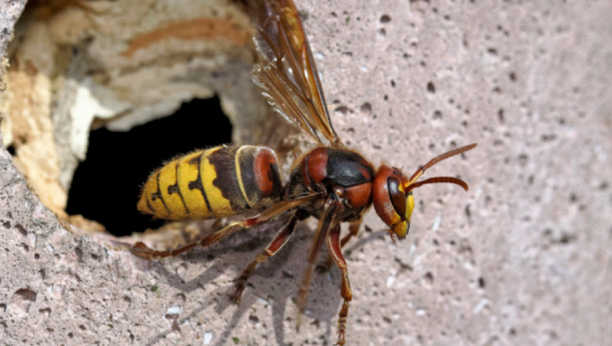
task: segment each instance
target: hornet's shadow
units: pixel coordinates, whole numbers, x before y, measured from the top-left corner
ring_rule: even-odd
[[[286,345],[285,336],[285,320],[291,320],[293,325],[297,327],[296,316],[287,316],[287,303],[293,302],[307,265],[307,257],[313,238],[313,231],[304,223],[300,223],[291,240],[274,256],[259,266],[249,280],[241,302],[217,339],[215,345],[226,345],[231,334],[243,317],[260,298],[270,304],[274,334],[277,345]],[[237,275],[269,244],[277,230],[282,227],[283,222],[277,221],[252,229],[239,231],[220,242],[206,249],[198,248],[176,258],[150,262],[150,269],[158,273],[172,287],[187,294],[204,287],[232,269]],[[317,325],[323,321],[327,327],[324,333],[325,340],[331,340],[331,325],[335,325],[342,299],[340,295],[341,273],[335,266],[330,271],[317,270],[313,277],[310,294],[305,309],[306,317],[301,318],[301,324],[311,323]],[[178,325],[190,320],[213,304],[216,314],[221,314],[232,306],[236,306],[228,296],[235,290],[233,283],[216,291],[225,291],[220,294],[209,294],[201,305],[176,321]],[[199,266],[212,260],[213,264],[196,277],[187,281],[170,268],[169,261],[181,261],[188,266]],[[171,328],[159,333],[147,342],[147,345],[156,345],[175,330]],[[379,236],[373,234],[348,246],[353,251]],[[322,249],[318,263],[322,264],[327,256],[327,249]]]

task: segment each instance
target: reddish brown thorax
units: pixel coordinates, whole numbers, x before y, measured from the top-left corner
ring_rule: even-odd
[[[302,157],[292,170],[286,192],[287,198],[293,198],[314,192],[325,194],[332,194],[342,201],[345,211],[343,217],[338,218],[338,221],[352,219],[361,214],[371,205],[372,187],[374,176],[374,170],[373,165],[356,152],[342,148],[332,148],[323,147],[314,149]]]

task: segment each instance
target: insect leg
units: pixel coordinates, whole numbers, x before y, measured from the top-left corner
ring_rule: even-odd
[[[348,234],[341,239],[341,248],[345,246],[352,237],[357,236],[363,220],[363,216],[361,216],[358,220],[354,221],[349,224],[349,234]]]
[[[327,238],[327,246],[333,260],[340,270],[342,274],[341,295],[344,300],[342,307],[339,314],[337,330],[338,330],[338,340],[336,345],[345,345],[345,338],[346,324],[349,306],[349,303],[352,299],[352,294],[349,281],[347,265],[342,253],[340,237],[340,226],[338,225],[331,230]]]
[[[171,250],[163,251],[159,251],[152,249],[147,246],[142,242],[138,242],[129,250],[132,254],[145,259],[155,259],[174,256],[191,250],[197,246],[200,240],[191,242],[184,246]]]
[[[191,250],[197,246],[206,247],[223,239],[237,230],[246,228],[264,223],[268,221],[275,216],[320,196],[317,194],[307,196],[280,202],[265,210],[261,213],[251,218],[232,223],[220,230],[216,232],[206,236],[199,240],[192,242],[173,250],[161,251],[153,250],[141,242],[137,242],[130,250],[134,255],[147,259],[154,259],[175,256]]]
[[[230,296],[234,302],[238,304],[241,300],[245,285],[248,279],[253,273],[259,263],[265,262],[270,257],[276,254],[289,240],[295,229],[298,218],[295,214],[290,220],[276,235],[267,247],[259,254],[256,257],[244,270],[240,276],[236,281],[236,286],[234,294]]]
[[[316,259],[320,249],[322,246],[331,228],[336,227],[335,213],[340,205],[340,202],[334,199],[330,198],[326,202],[323,214],[320,219],[316,235],[311,247],[308,259],[308,266],[305,272],[297,294],[297,305],[299,310],[302,311],[305,305],[309,292],[310,284],[316,265]]]
[[[342,238],[340,243],[340,247],[342,248],[349,242],[352,237],[357,236],[358,233],[363,220],[363,216],[361,216],[358,220],[354,221],[349,224],[349,233]],[[326,269],[330,268],[333,262],[332,256],[330,252],[324,265]]]

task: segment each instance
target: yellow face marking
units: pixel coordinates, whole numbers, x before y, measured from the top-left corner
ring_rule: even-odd
[[[197,151],[180,159],[178,172],[177,176],[179,188],[182,194],[190,213],[189,217],[192,218],[206,219],[212,217],[204,199],[204,197],[199,189],[191,189],[188,183],[197,181],[199,171],[200,167],[197,163],[197,159],[204,151]]]
[[[407,233],[407,227],[408,221],[405,220],[400,222],[395,223],[392,227],[393,232],[397,237],[401,239],[405,238],[405,237]]]
[[[224,217],[234,215],[236,215],[232,208],[229,200],[224,197],[220,189],[213,185],[214,180],[217,178],[217,173],[214,165],[210,162],[209,158],[211,154],[224,147],[218,147],[205,151],[205,158],[202,159],[200,168],[202,176],[202,182],[211,208],[214,212],[215,217]]]
[[[414,199],[412,194],[409,194],[407,197],[407,205],[406,212],[405,216],[406,220],[410,221],[412,212],[413,212],[414,206]]]

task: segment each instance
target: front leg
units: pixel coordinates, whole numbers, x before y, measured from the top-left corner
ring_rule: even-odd
[[[324,211],[319,220],[319,224],[312,244],[310,250],[308,258],[308,265],[305,272],[297,293],[297,306],[299,311],[302,312],[306,304],[312,278],[316,265],[317,256],[327,237],[331,229],[336,227],[338,224],[335,219],[337,210],[341,207],[340,202],[333,198],[329,198],[326,202]]]
[[[327,238],[327,246],[331,257],[342,273],[341,296],[344,300],[342,307],[339,314],[337,330],[338,330],[338,340],[336,345],[342,346],[346,343],[345,339],[346,325],[349,307],[349,303],[352,299],[352,294],[349,281],[347,265],[342,253],[341,247],[342,245],[340,239],[340,225],[338,225],[331,230]]]
[[[342,248],[354,237],[358,235],[360,227],[362,223],[363,219],[363,214],[358,220],[354,221],[349,224],[349,233],[342,238],[340,243],[340,247]],[[324,264],[325,270],[329,270],[333,262],[332,256],[330,252],[327,259]]]

